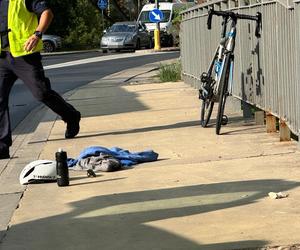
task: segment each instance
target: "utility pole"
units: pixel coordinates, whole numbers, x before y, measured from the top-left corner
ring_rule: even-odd
[[[101,9],[102,17],[102,33],[104,33],[105,26],[104,25],[104,11],[105,10]]]
[[[159,51],[161,50],[160,37],[160,24],[158,21],[156,24],[156,29],[154,31],[154,41],[155,43],[154,50]],[[159,0],[155,0],[155,8],[158,9],[159,9]]]
[[[138,9],[137,14],[137,16],[139,16],[140,10],[141,0],[138,0],[138,4],[137,9]]]
[[[108,0],[98,0],[97,4],[100,10],[101,10],[102,18],[101,23],[102,21],[102,34],[105,28],[104,23],[104,10],[108,8]]]

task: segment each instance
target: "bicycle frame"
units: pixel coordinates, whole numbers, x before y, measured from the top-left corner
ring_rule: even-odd
[[[217,48],[215,52],[215,55],[208,69],[207,74],[211,75],[214,70],[214,79],[215,83],[213,87],[214,91],[213,90],[214,96],[214,101],[218,103],[218,99],[220,88],[220,82],[221,76],[224,70],[224,62],[223,58],[224,56],[224,52],[229,53],[233,53],[234,49],[235,39],[236,30],[235,26],[236,24],[235,22],[233,27],[231,27],[231,31],[226,35],[227,26],[228,22],[228,18],[224,18],[223,21],[222,26],[221,41]],[[232,87],[233,63],[232,61],[230,73],[231,71],[231,82],[230,86]],[[202,91],[206,92],[205,88],[202,87],[204,86],[200,86],[200,87]]]
[[[202,85],[200,86],[199,93],[199,98],[202,99],[201,116],[201,126],[206,127],[210,119],[213,107],[215,102],[219,102],[217,119],[216,132],[218,135],[220,132],[221,125],[226,125],[229,119],[224,114],[225,105],[227,97],[232,94],[233,84],[234,54],[237,19],[242,19],[255,20],[257,24],[255,34],[258,38],[261,19],[261,14],[258,12],[256,16],[251,16],[225,11],[218,11],[210,10],[207,23],[209,30],[211,27],[212,15],[222,16],[223,18],[221,36],[221,40],[216,50],[212,61],[207,72],[202,73],[201,78]],[[231,21],[230,31],[226,34],[228,22]]]

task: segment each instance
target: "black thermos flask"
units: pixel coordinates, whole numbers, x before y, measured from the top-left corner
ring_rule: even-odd
[[[67,164],[67,153],[61,149],[59,149],[58,152],[57,151],[55,155],[56,159],[56,164],[57,178],[57,182],[58,186],[68,186],[69,184],[69,172]]]

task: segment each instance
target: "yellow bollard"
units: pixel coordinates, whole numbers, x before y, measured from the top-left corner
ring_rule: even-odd
[[[161,50],[160,39],[160,31],[157,29],[155,29],[154,32],[154,42],[155,44],[154,49],[155,51],[159,51]]]

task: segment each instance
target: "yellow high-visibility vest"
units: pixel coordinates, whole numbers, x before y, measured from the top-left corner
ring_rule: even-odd
[[[31,54],[35,52],[41,51],[43,47],[43,44],[41,40],[39,40],[38,44],[34,50],[29,52],[25,51],[24,46],[25,42],[27,41],[29,37],[33,35],[35,31],[38,26],[38,20],[37,15],[28,11],[25,4],[25,0],[10,0],[8,10],[8,30],[11,30],[8,34],[9,45],[10,49],[10,53],[15,57],[23,56],[26,55]],[[1,47],[1,40],[0,42],[0,49]]]

